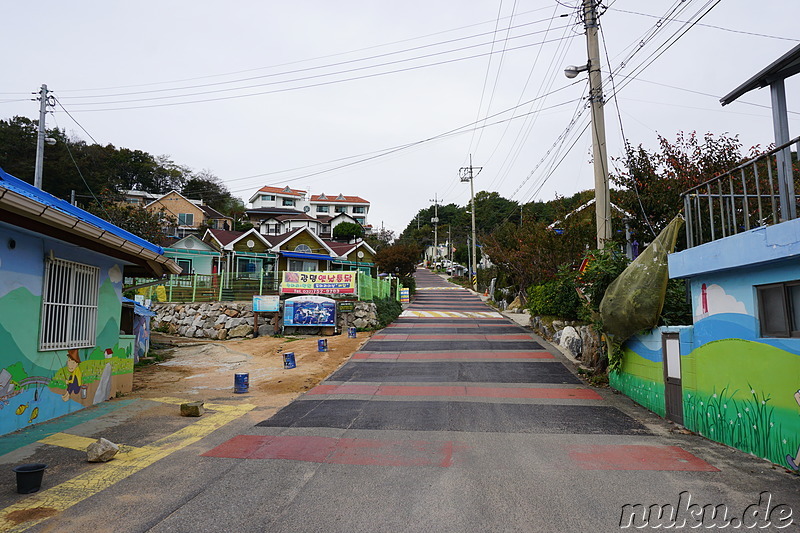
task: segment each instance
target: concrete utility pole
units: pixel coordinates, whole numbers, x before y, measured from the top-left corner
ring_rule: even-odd
[[[592,120],[593,158],[595,182],[597,241],[597,249],[602,249],[606,241],[612,238],[612,230],[610,216],[610,205],[606,140],[605,136],[604,107],[601,66],[598,40],[599,18],[597,12],[598,0],[584,0],[583,10],[587,41],[588,63]]]
[[[612,232],[608,175],[607,154],[604,117],[604,101],[602,87],[602,75],[598,40],[599,16],[597,12],[598,0],[583,0],[583,18],[586,32],[588,61],[584,66],[568,66],[565,70],[565,75],[569,78],[574,78],[580,72],[588,70],[589,74],[590,95],[589,100],[591,105],[592,123],[593,158],[595,185],[595,201],[597,237],[597,248],[602,249],[606,241],[611,239]]]
[[[439,255],[438,244],[438,224],[439,220],[438,215],[438,198],[436,194],[435,197],[431,202],[434,202],[435,213],[431,221],[434,225],[435,238],[434,247],[434,254],[435,252],[434,261],[434,267]]]
[[[472,155],[470,154],[470,167],[461,167],[459,172],[461,181],[464,182],[469,181],[471,190],[471,207],[472,239],[472,247],[471,251],[472,259],[471,281],[472,281],[473,290],[477,291],[477,272],[476,241],[475,203],[473,178],[482,171],[482,167],[472,167]]]
[[[45,139],[45,127],[48,98],[48,92],[47,85],[43,84],[40,90],[38,99],[40,103],[37,144],[35,166],[34,186],[40,189],[42,188],[42,180]]]

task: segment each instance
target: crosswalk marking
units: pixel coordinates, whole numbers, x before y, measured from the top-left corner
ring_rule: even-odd
[[[501,314],[497,312],[487,311],[418,311],[406,310],[401,313],[400,317],[435,318],[502,318]]]

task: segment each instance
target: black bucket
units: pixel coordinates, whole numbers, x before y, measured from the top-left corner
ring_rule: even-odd
[[[37,463],[25,464],[14,467],[12,471],[16,472],[17,480],[17,492],[21,494],[28,494],[36,492],[40,490],[44,472],[47,466],[47,464]]]

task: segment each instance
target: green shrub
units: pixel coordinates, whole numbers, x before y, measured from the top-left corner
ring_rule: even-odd
[[[670,279],[667,284],[666,296],[659,323],[661,325],[669,326],[676,325],[691,325],[693,320],[692,313],[691,300],[688,296],[686,290],[686,282],[682,279]]]
[[[400,278],[400,282],[403,288],[409,288],[409,294],[411,295],[415,294],[416,290],[416,280],[412,274],[408,276]]]
[[[387,298],[383,299],[379,298],[375,298],[374,301],[377,311],[377,316],[379,323],[379,327],[381,328],[385,327],[398,317],[402,311],[402,307],[400,303],[393,298]]]
[[[589,300],[588,306],[594,313],[599,313],[599,307],[608,286],[619,276],[629,263],[628,258],[621,252],[610,247],[603,250],[594,250],[589,253],[594,257],[576,279],[576,285],[582,289],[583,293]]]
[[[545,283],[533,286],[528,289],[528,306],[531,314],[554,316],[569,320],[575,320],[579,318],[579,312],[582,306],[582,302],[577,293],[574,280],[574,275],[566,269],[561,269],[556,278]]]

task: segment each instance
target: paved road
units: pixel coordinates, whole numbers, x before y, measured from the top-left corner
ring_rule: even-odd
[[[418,274],[418,297],[391,326],[376,334],[351,360],[321,384],[269,418],[256,423],[225,428],[71,508],[37,529],[78,527],[104,531],[98,516],[115,516],[113,531],[186,531],[357,532],[618,531],[624,504],[678,505],[681,492],[692,497],[691,503],[727,505],[729,517],[739,517],[749,505],[758,503],[761,491],[771,492],[771,505],[788,504],[800,515],[797,478],[771,468],[769,464],[695,436],[671,432],[671,425],[606,389],[591,389],[571,372],[560,355],[540,339],[487,307],[474,295],[422,269]]]

